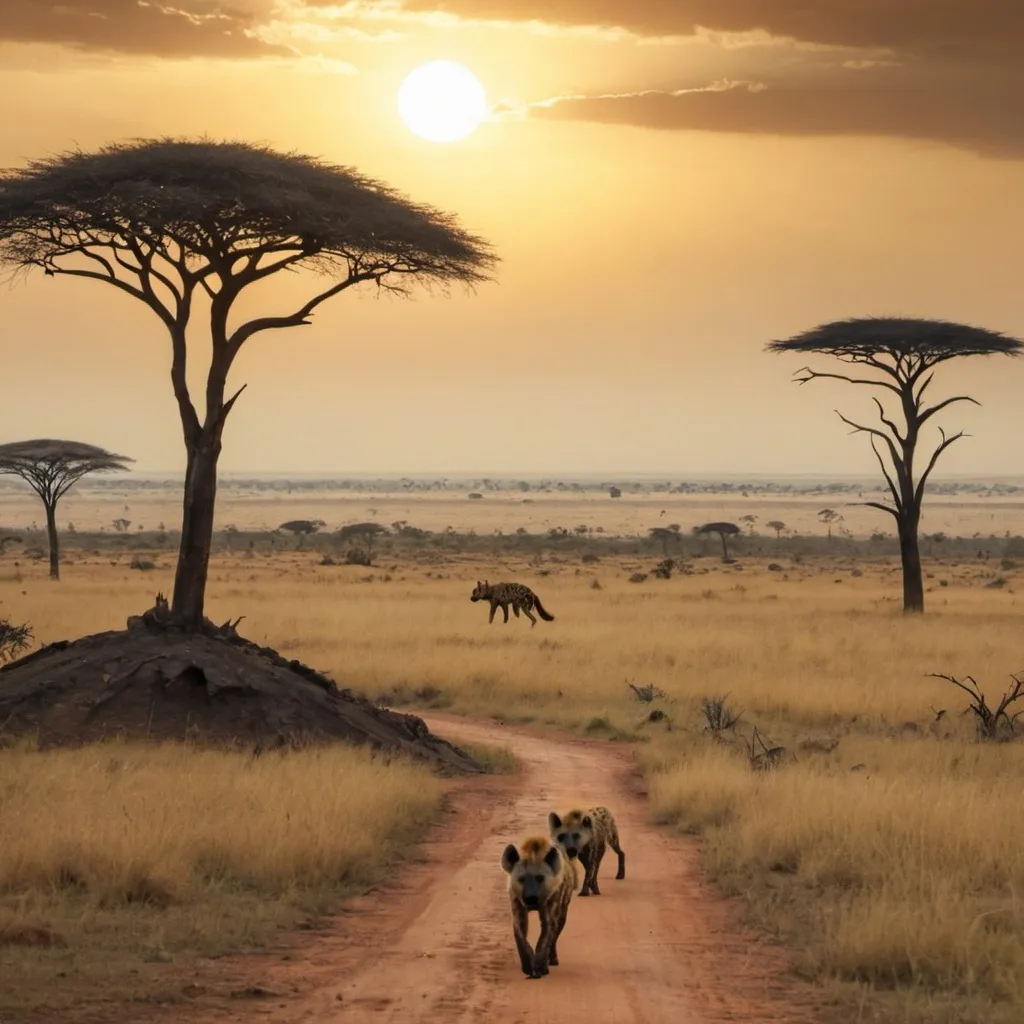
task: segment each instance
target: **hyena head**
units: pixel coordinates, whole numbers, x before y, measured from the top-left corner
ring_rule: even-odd
[[[472,593],[470,599],[473,602],[489,599],[490,593],[490,586],[487,580],[481,582],[477,580],[477,584]]]
[[[560,846],[570,859],[576,859],[580,853],[593,839],[593,824],[590,816],[579,810],[572,810],[563,818],[554,812],[549,813],[548,820],[551,840]]]
[[[509,874],[509,888],[512,895],[530,909],[539,909],[560,886],[565,863],[558,849],[541,836],[525,840],[520,850],[513,844],[509,844],[502,853],[501,864],[504,871]]]

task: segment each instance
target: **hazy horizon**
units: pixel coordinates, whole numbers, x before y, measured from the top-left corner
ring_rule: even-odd
[[[679,471],[643,472],[620,470],[602,473],[520,471],[514,472],[479,470],[451,472],[422,470],[405,472],[372,470],[327,470],[308,472],[239,469],[220,471],[219,480],[222,485],[233,480],[263,479],[285,481],[393,481],[410,480],[463,482],[489,480],[503,483],[553,481],[586,483],[596,486],[626,482],[680,482],[771,484],[792,482],[858,484],[873,488],[882,488],[886,485],[880,476],[852,473],[703,473]],[[99,486],[109,488],[141,481],[182,481],[183,470],[140,470],[133,468],[130,474],[95,474],[84,477],[77,487]],[[929,478],[929,485],[981,483],[1002,484],[1024,484],[1024,474],[949,474],[936,471]],[[0,487],[29,486],[16,477],[0,475]]]
[[[868,390],[824,381],[798,388],[791,376],[806,359],[764,353],[763,344],[838,318],[887,314],[948,318],[1024,337],[1018,266],[1024,206],[1024,123],[1011,99],[1024,87],[1024,4],[952,2],[938,18],[919,0],[894,11],[825,0],[809,9],[790,0],[720,5],[703,0],[368,0],[330,5],[320,0],[183,0],[172,7],[119,0],[12,0],[0,6],[0,88],[19,100],[5,119],[0,165],[15,166],[66,149],[162,135],[245,139],[345,163],[457,216],[464,227],[489,239],[502,260],[495,281],[471,293],[392,299],[356,289],[320,307],[309,327],[255,337],[242,351],[228,383],[249,385],[226,426],[221,472],[339,473],[338,463],[376,466],[374,474],[455,473],[558,473],[663,475],[666,464],[709,475],[878,475],[867,439],[850,436],[833,409],[858,419],[875,415]],[[35,273],[1,292],[0,330],[10,386],[0,413],[0,441],[43,436],[75,438],[132,456],[136,472],[182,472],[186,456],[169,379],[169,342],[151,310],[103,285]],[[953,406],[940,420],[970,434],[947,452],[936,471],[946,476],[1008,474],[1024,466],[1024,361],[991,356],[942,365],[932,389],[937,397],[968,391],[983,404]],[[481,78],[492,114],[463,142],[429,143],[404,127],[395,102],[406,73],[434,58],[458,59]],[[317,286],[308,273],[279,276],[245,305],[245,312],[288,312]],[[202,392],[202,345],[190,360],[192,390]]]

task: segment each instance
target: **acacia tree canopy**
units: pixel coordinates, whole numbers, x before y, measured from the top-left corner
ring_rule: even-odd
[[[48,534],[51,578],[59,579],[59,544],[55,514],[57,503],[77,481],[89,473],[127,470],[127,463],[134,462],[129,457],[112,453],[102,448],[80,442],[50,439],[36,439],[0,445],[0,475],[15,475],[27,482],[42,500],[46,514]]]
[[[710,522],[697,527],[693,531],[695,535],[705,535],[711,533],[715,533],[719,535],[723,549],[723,560],[729,560],[728,550],[727,537],[738,535],[741,531],[737,524],[729,522]]]
[[[217,466],[225,420],[244,387],[225,398],[227,376],[243,343],[257,333],[304,325],[320,304],[349,288],[368,281],[390,291],[404,292],[413,280],[432,286],[457,281],[470,286],[487,279],[497,260],[486,241],[461,229],[452,215],[409,200],[390,187],[346,167],[246,143],[161,139],[108,146],[94,153],[72,151],[0,173],[0,260],[17,269],[41,268],[48,275],[64,274],[103,282],[150,306],[171,335],[171,374],[187,450],[182,536],[171,611],[174,618],[193,628],[201,627],[213,524]],[[278,272],[303,268],[319,273],[325,281],[306,302],[282,313],[231,323],[232,306],[244,290]],[[186,381],[187,348],[197,304],[206,305],[204,333],[212,347],[201,420]]]
[[[773,352],[824,353],[854,368],[848,373],[819,371],[805,367],[797,371],[794,378],[801,385],[816,379],[830,379],[877,388],[897,396],[899,413],[889,413],[879,398],[873,396],[879,419],[879,427],[859,424],[836,410],[838,417],[856,433],[867,433],[893,502],[856,502],[890,513],[897,521],[904,575],[904,610],[924,611],[923,585],[918,544],[918,528],[925,485],[943,451],[965,435],[964,430],[949,435],[939,426],[939,441],[923,469],[915,475],[915,455],[922,428],[938,413],[957,402],[979,403],[970,395],[956,395],[927,404],[924,396],[933,380],[936,366],[956,357],[1001,354],[1017,356],[1024,345],[1018,340],[995,331],[941,320],[885,317],[865,317],[827,323],[786,340],[771,341],[765,348]]]

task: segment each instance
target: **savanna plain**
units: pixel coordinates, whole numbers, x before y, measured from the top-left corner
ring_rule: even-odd
[[[853,510],[832,537],[817,517],[821,495],[779,504],[720,497],[537,498],[523,535],[510,517],[481,527],[495,502],[409,497],[288,494],[258,519],[323,518],[327,527],[304,538],[243,522],[247,499],[225,491],[218,530],[207,607],[214,621],[245,615],[240,630],[388,707],[506,722],[555,736],[573,734],[627,748],[643,778],[650,819],[699,849],[703,872],[718,894],[737,898],[749,925],[783,943],[793,973],[812,982],[842,1019],[934,1024],[1007,1024],[1024,1019],[1024,745],[1014,738],[979,740],[967,695],[931,672],[974,678],[994,705],[1020,668],[1022,503],[932,504],[942,540],[924,543],[927,609],[923,616],[902,614],[898,557],[890,539],[868,539],[881,515]],[[284,932],[303,929],[416,858],[417,842],[440,824],[449,783],[416,762],[346,747],[264,752],[133,743],[114,736],[99,745],[42,751],[23,739],[0,750],[0,1020],[119,1019],[112,1006],[183,1002],[166,973],[173,964],[263,948]],[[37,513],[20,491],[4,493],[0,521],[24,539],[0,554],[0,615],[33,624],[36,645],[119,627],[171,585],[176,543],[154,523],[176,516],[161,494],[83,491],[66,499],[77,531],[63,534],[62,580],[50,583],[27,526]],[[468,601],[481,579],[523,581],[537,592],[555,622],[487,621],[487,605]],[[384,524],[369,566],[346,564],[331,531],[346,522],[375,518]],[[692,525],[753,514],[724,561],[717,537],[690,537]],[[516,772],[514,745],[472,751],[492,772]],[[680,523],[680,540],[650,538],[650,526]],[[150,527],[98,532],[122,513]],[[411,539],[394,522],[439,531]],[[651,572],[667,557],[674,561],[665,579]],[[784,518],[801,532],[766,527]]]

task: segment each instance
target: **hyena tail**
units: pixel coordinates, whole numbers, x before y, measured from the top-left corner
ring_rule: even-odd
[[[547,612],[542,605],[538,597],[535,594],[534,599],[534,605],[541,618],[546,621],[554,621],[554,616]]]

